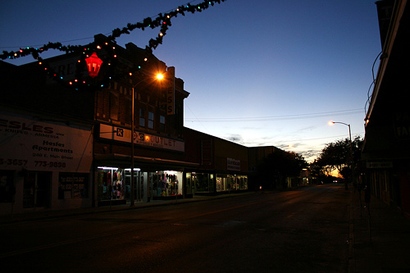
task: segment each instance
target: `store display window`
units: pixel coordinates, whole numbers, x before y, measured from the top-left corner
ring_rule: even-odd
[[[124,186],[124,170],[119,168],[109,167],[98,167],[97,183],[98,185],[98,196],[99,200],[112,200],[117,199],[121,200],[124,199],[125,193]]]
[[[247,176],[243,175],[227,174],[217,174],[216,183],[216,188],[217,192],[231,191],[242,190],[246,190],[248,189],[248,185]]]
[[[182,195],[182,172],[175,171],[169,170],[159,171],[152,173],[152,196],[156,197],[163,196],[169,196]]]
[[[213,174],[205,173],[200,173],[192,172],[191,174],[191,178],[193,186],[194,188],[195,186],[195,192],[206,193],[214,192],[214,176]]]

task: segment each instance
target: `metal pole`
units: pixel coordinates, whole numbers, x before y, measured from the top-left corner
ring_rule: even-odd
[[[130,206],[134,206],[134,130],[135,108],[135,91],[133,86],[132,89],[131,108],[131,156],[131,172],[130,191],[131,191],[130,196]]]
[[[336,123],[344,125],[348,127],[349,138],[350,144],[350,154],[348,159],[349,163],[349,165],[351,172],[350,178],[353,185],[353,151],[352,144],[351,129],[350,124],[349,124],[342,122],[334,121],[330,121],[334,124],[336,124]],[[347,191],[348,187],[348,184],[346,180],[345,181],[345,188]]]
[[[140,81],[133,85],[132,89],[131,106],[131,159],[131,181],[130,188],[131,192],[130,199],[130,206],[134,206],[135,204],[135,198],[134,171],[135,159],[134,157],[135,149],[134,145],[135,129],[135,87],[142,82],[146,80],[147,79],[144,79]],[[138,171],[138,186],[137,190],[138,196],[137,195],[138,201],[140,200],[140,196],[139,192],[140,188],[140,174]]]
[[[350,165],[351,174],[350,176],[351,184],[353,185],[353,154],[352,140],[351,133],[351,128],[349,123],[348,126],[349,135],[350,145],[350,154],[349,158],[350,162],[349,161]],[[345,188],[347,191],[348,187],[347,183],[346,182]]]

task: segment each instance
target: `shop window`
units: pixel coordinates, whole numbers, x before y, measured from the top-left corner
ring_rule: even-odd
[[[89,176],[87,173],[59,173],[59,186],[58,199],[69,199],[88,198]]]
[[[226,191],[228,190],[227,185],[227,179],[225,175],[218,175],[216,179],[216,191],[219,192]]]
[[[182,195],[182,173],[176,171],[169,170],[165,171],[158,171],[152,174],[152,193],[154,197],[165,196],[171,196]]]
[[[242,190],[246,190],[248,189],[248,185],[247,176],[240,176],[238,177],[239,185],[239,189]]]
[[[98,201],[109,200],[124,200],[126,196],[130,196],[130,182],[125,186],[125,175],[123,169],[107,167],[97,167],[100,169],[97,176],[98,196]]]
[[[192,175],[192,179],[195,186],[196,191],[199,192],[212,192],[213,190],[212,182],[209,176],[209,174],[205,173],[196,173]]]

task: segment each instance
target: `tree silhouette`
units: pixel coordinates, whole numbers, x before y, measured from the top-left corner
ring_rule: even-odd
[[[325,148],[322,151],[317,160],[316,160],[311,164],[311,168],[312,174],[317,177],[324,176],[330,176],[333,170],[337,170],[339,174],[343,176],[344,179],[349,179],[352,175],[350,165],[352,163],[353,169],[357,166],[360,160],[361,149],[363,141],[360,137],[356,137],[352,142],[352,147],[350,147],[350,141],[348,138],[331,143],[326,144]]]

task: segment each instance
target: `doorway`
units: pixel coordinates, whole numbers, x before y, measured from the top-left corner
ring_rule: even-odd
[[[52,172],[28,172],[24,179],[23,202],[23,208],[30,208],[43,207],[45,208],[50,207],[51,196],[50,191],[51,193],[51,182]]]

